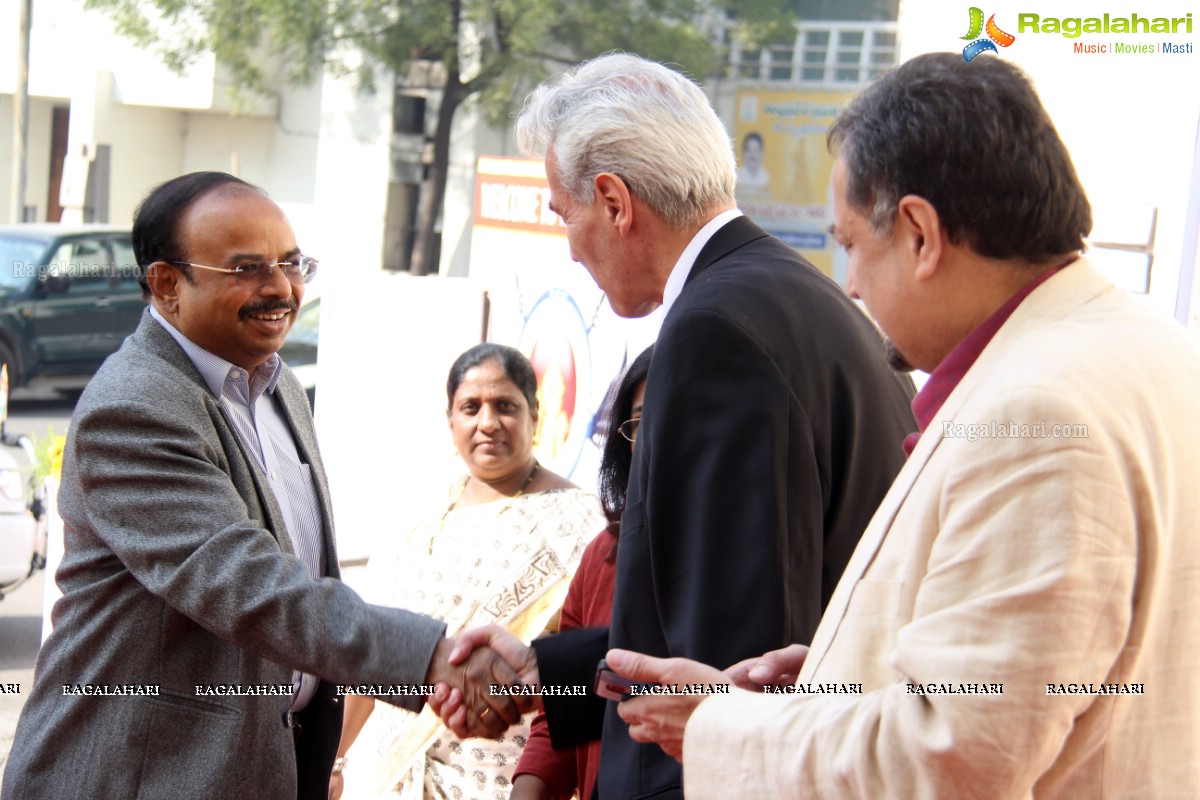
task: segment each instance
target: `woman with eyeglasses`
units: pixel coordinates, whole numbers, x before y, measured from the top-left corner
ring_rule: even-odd
[[[596,497],[540,465],[534,453],[534,434],[538,420],[537,378],[528,359],[514,348],[488,343],[475,346],[458,357],[447,380],[448,420],[454,444],[467,468],[437,512],[394,541],[387,551],[373,555],[368,565],[367,596],[372,602],[418,611],[446,621],[448,635],[487,624],[500,624],[526,642],[541,633],[562,603],[587,542],[607,524]],[[369,797],[506,799],[532,714],[497,741],[478,738],[459,741],[427,707],[419,716],[367,697],[347,696],[344,727],[329,797]]]
[[[606,433],[599,473],[599,494],[609,526],[588,545],[575,576],[571,581],[560,619],[560,630],[609,626],[611,615],[620,518],[624,509],[634,447],[640,422],[647,376],[653,351],[652,344],[633,361],[615,387],[604,429]],[[556,751],[552,748],[544,715],[539,713],[534,719],[530,736],[516,770],[510,800],[566,800],[578,789],[580,798],[590,798],[599,765],[600,741]]]

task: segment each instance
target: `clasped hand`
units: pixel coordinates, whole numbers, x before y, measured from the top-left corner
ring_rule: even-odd
[[[732,684],[744,689],[761,692],[763,687],[794,683],[808,651],[806,646],[792,645],[736,664],[723,672],[705,664],[681,658],[655,658],[623,650],[609,650],[606,661],[611,668],[630,680],[665,685],[700,685]],[[667,753],[682,763],[685,728],[696,708],[704,699],[704,694],[649,694],[623,701],[617,706],[618,715],[630,726],[629,735],[634,741],[657,744]]]
[[[460,634],[456,639],[445,639],[436,649],[431,663],[427,682],[436,686],[436,692],[426,700],[431,708],[454,734],[461,738],[478,737],[497,738],[520,719],[522,714],[540,707],[540,698],[536,695],[494,693],[492,686],[538,685],[538,676],[535,653],[517,638],[499,626],[489,625]]]

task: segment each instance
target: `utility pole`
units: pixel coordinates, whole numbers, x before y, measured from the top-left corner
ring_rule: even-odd
[[[11,218],[14,223],[23,222],[27,176],[26,159],[28,139],[28,78],[32,0],[20,0],[18,32],[18,59],[14,100],[14,113],[12,175]]]

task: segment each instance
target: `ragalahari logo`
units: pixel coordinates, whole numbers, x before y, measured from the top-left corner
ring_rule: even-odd
[[[1009,47],[1015,41],[1015,37],[999,28],[995,22],[995,14],[989,17],[985,27],[983,10],[973,6],[969,10],[970,23],[968,33],[960,38],[971,41],[963,50],[964,61],[969,62],[982,53],[988,51],[998,53],[996,45],[1003,47]],[[986,38],[980,38],[980,34],[986,31]]]

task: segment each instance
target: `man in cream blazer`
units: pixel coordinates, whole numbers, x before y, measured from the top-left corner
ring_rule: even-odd
[[[1001,59],[932,54],[911,60],[867,90],[846,110],[829,135],[838,155],[833,175],[835,235],[849,252],[849,289],[863,299],[892,343],[896,359],[933,372],[913,406],[923,432],[860,542],[824,615],[794,686],[691,698],[641,698],[620,706],[635,739],[657,741],[684,762],[687,798],[1191,798],[1200,784],[1200,605],[1200,421],[1200,348],[1183,330],[1135,304],[1077,254],[1091,223],[1090,209],[1064,147],[1026,78]],[[612,652],[608,663],[631,678],[669,683],[718,683],[720,677],[692,663]],[[757,665],[760,682],[796,670],[779,651]],[[729,670],[742,686],[750,663]]]

